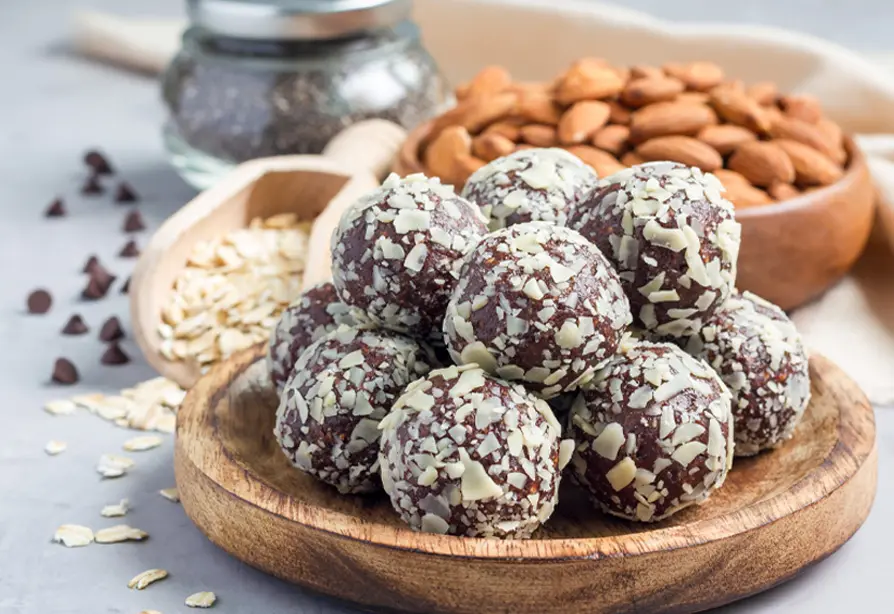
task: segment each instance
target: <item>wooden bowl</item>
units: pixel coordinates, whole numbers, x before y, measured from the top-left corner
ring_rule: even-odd
[[[342,212],[358,198],[377,187],[389,168],[401,142],[406,136],[405,131],[389,121],[370,120],[353,125],[332,140],[321,155],[282,156],[255,160],[239,165],[220,183],[200,194],[167,220],[155,233],[144,250],[133,274],[130,287],[131,318],[136,341],[149,362],[158,372],[186,388],[192,386],[201,374],[195,363],[168,360],[159,351],[161,340],[157,333],[163,308],[169,299],[175,278],[182,271],[196,243],[221,237],[230,231],[246,227],[252,219],[288,212],[296,212],[300,219],[313,220],[303,284],[306,288],[330,276],[329,240]]]
[[[559,509],[533,540],[485,540],[416,533],[404,527],[385,496],[345,496],[291,467],[275,441],[273,429],[277,401],[267,380],[262,347],[247,350],[216,367],[190,391],[179,412],[175,450],[176,479],[185,512],[214,543],[244,562],[291,582],[368,606],[400,611],[469,613],[490,612],[541,613],[690,612],[724,604],[772,587],[834,552],[858,529],[869,513],[876,487],[877,459],[873,410],[863,394],[832,362],[818,356],[811,359],[812,401],[794,438],[778,449],[750,459],[738,459],[723,488],[701,507],[687,509],[663,524],[645,525],[621,521],[596,513],[568,479],[563,484]]]
[[[780,203],[737,210],[736,216],[742,226],[742,243],[738,263],[737,287],[742,290],[749,290],[787,310],[797,307],[817,297],[849,271],[864,249],[871,230],[875,205],[875,194],[865,157],[849,138],[845,143],[851,162],[843,178],[834,184]],[[402,146],[392,169],[400,175],[426,171],[419,157],[420,146],[427,138],[431,124],[425,124],[412,131]]]

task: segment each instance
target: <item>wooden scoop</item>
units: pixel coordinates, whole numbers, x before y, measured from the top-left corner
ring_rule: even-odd
[[[132,276],[130,291],[132,327],[136,341],[149,362],[158,372],[186,388],[191,387],[201,375],[197,364],[183,361],[168,361],[159,351],[161,343],[158,333],[163,307],[168,301],[175,279],[185,266],[196,243],[221,237],[231,231],[245,227],[256,217],[266,218],[280,213],[295,212],[300,219],[313,220],[303,284],[307,287],[330,277],[330,237],[343,211],[361,196],[378,187],[407,133],[402,128],[384,120],[368,120],[348,128],[329,143],[321,155],[282,156],[255,160],[241,164],[215,186],[201,193],[166,221],[153,236],[144,250]]]

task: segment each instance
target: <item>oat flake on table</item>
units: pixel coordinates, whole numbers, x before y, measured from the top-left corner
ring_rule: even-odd
[[[128,582],[128,588],[139,590],[143,590],[151,584],[160,580],[167,578],[169,574],[165,569],[149,569],[137,575]]]
[[[148,435],[144,436],[140,436],[129,439],[123,445],[123,449],[130,452],[139,451],[145,451],[150,450],[159,446],[162,444],[162,440],[159,436],[153,435]]]
[[[51,456],[55,456],[63,452],[67,449],[67,445],[65,441],[51,440],[45,445],[44,450],[47,454]]]
[[[104,517],[121,517],[126,515],[130,508],[128,499],[124,498],[117,504],[112,504],[104,506],[101,511],[101,515]]]
[[[116,525],[108,528],[101,529],[95,532],[94,539],[96,543],[105,544],[119,543],[129,541],[143,541],[149,537],[149,534],[144,531],[125,525]]]
[[[179,492],[175,486],[171,488],[167,488],[159,490],[159,494],[166,499],[175,503],[180,501]]]
[[[116,478],[124,475],[136,464],[133,460],[124,456],[113,454],[102,454],[96,468],[97,472],[104,478]]]
[[[59,527],[54,534],[53,541],[59,543],[69,548],[86,546],[93,542],[95,538],[93,531],[89,528],[81,525],[69,524],[64,524]]]
[[[195,593],[186,598],[185,603],[188,607],[197,608],[209,608],[213,606],[216,600],[216,595],[212,592],[204,591]]]

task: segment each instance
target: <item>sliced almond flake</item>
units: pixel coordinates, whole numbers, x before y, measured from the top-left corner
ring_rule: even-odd
[[[191,595],[186,598],[185,603],[188,607],[195,608],[209,608],[213,606],[216,601],[216,595],[212,592],[205,591],[201,592],[198,592]]]
[[[126,441],[123,445],[123,449],[130,452],[139,451],[148,451],[161,445],[163,440],[159,436],[153,435],[146,435],[132,438]]]
[[[149,569],[132,578],[128,583],[128,588],[139,590],[143,590],[151,584],[160,580],[167,578],[169,574],[165,569]]]
[[[105,454],[100,457],[97,467],[97,471],[105,478],[115,478],[123,476],[126,472],[134,466],[134,461],[127,457],[114,454]]]
[[[62,441],[55,440],[51,440],[45,445],[44,450],[48,455],[53,456],[57,455],[63,452],[67,449],[67,443]]]
[[[53,541],[70,548],[87,546],[94,541],[94,533],[90,528],[80,525],[70,524],[60,525],[54,534]]]
[[[104,506],[100,512],[103,517],[121,517],[126,515],[130,508],[128,499],[124,498],[117,504],[112,504]]]
[[[58,400],[54,400],[47,402],[44,406],[45,411],[53,415],[69,415],[74,413],[77,409],[77,404],[68,399],[60,399]]]
[[[127,541],[143,541],[149,537],[148,533],[139,529],[134,528],[127,525],[117,525],[99,530],[95,532],[95,539],[96,543],[106,544],[126,542]]]
[[[159,490],[159,494],[166,499],[173,502],[179,502],[180,498],[178,488],[174,487],[170,487],[172,488],[167,488]]]

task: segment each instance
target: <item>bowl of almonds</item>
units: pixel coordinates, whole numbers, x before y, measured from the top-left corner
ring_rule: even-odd
[[[393,169],[400,174],[423,172],[460,188],[472,173],[488,162],[523,148],[560,147],[579,157],[603,177],[635,164],[663,160],[680,162],[715,174],[726,188],[726,197],[734,203],[743,234],[738,278],[740,288],[755,292],[789,310],[816,297],[848,271],[862,251],[871,229],[875,198],[864,158],[840,127],[824,115],[820,102],[812,96],[781,93],[773,82],[745,83],[727,76],[719,65],[707,61],[619,67],[599,58],[581,58],[549,82],[517,82],[503,66],[488,66],[456,90],[458,105],[412,132],[403,146]]]

